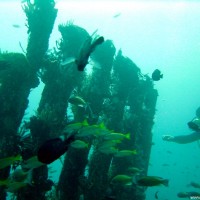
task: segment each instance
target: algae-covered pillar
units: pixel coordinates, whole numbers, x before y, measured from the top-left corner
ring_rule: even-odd
[[[121,101],[121,109],[121,121],[118,117],[118,122],[122,122],[118,126],[119,129],[123,130],[124,133],[131,133],[131,139],[123,141],[118,148],[123,149],[136,150],[137,154],[132,156],[119,158],[114,158],[112,164],[112,173],[113,173],[111,178],[119,174],[122,174],[131,176],[129,169],[133,167],[137,168],[142,171],[142,175],[146,175],[147,171],[151,148],[152,140],[152,134],[151,132],[153,124],[153,120],[155,112],[155,108],[157,96],[157,91],[153,87],[151,79],[147,76],[143,76],[138,68],[130,59],[123,56],[121,52],[120,50],[114,62],[113,72],[114,70],[113,80],[119,80],[116,82],[114,82],[114,91],[118,91],[115,98],[118,98],[118,101],[114,101],[119,107]],[[135,183],[131,186],[119,185],[113,185],[112,188],[113,192],[119,200],[133,200],[131,199],[144,200],[145,198],[145,188],[138,187]],[[122,89],[126,88],[126,90]]]
[[[91,57],[94,63],[93,70],[91,74],[90,82],[87,87],[83,88],[82,93],[90,104],[90,106],[94,116],[95,116],[93,120],[90,120],[95,124],[102,121],[106,122],[106,120],[102,114],[103,104],[105,100],[110,96],[109,88],[111,80],[111,71],[113,62],[113,58],[115,54],[115,48],[111,40],[106,40],[102,45],[98,47]],[[88,200],[93,199],[99,200],[104,198],[107,188],[108,184],[108,170],[110,165],[111,159],[111,155],[106,155],[100,152],[96,148],[97,144],[99,143],[98,139],[93,141],[94,150],[88,164],[89,168],[87,178],[87,184],[83,191],[84,195],[84,199]]]
[[[59,30],[62,36],[62,37],[58,46],[58,52],[54,56],[50,56],[44,63],[43,69],[41,71],[41,79],[45,86],[42,95],[38,110],[38,116],[43,119],[47,121],[51,128],[51,132],[55,133],[51,136],[56,136],[56,132],[61,131],[67,121],[67,112],[68,100],[72,92],[81,82],[86,73],[82,72],[79,72],[75,63],[74,62],[63,64],[68,58],[73,58],[77,57],[79,50],[81,46],[84,41],[89,35],[84,29],[70,23],[59,26]]]
[[[139,175],[147,175],[152,144],[152,129],[154,122],[155,109],[158,93],[156,89],[154,89],[152,80],[147,76],[143,76],[138,86],[135,90],[130,93],[128,100],[130,106],[130,110],[126,112],[128,114],[127,118],[127,122],[131,132],[133,132],[135,136],[134,141],[134,147],[137,151],[137,155],[134,156],[131,165],[140,169],[144,171]],[[133,190],[135,196],[139,200],[145,200],[145,192],[146,188],[137,187],[136,184]],[[131,196],[133,193],[130,192],[129,195]],[[137,93],[137,96],[134,94]]]
[[[32,75],[31,67],[27,61],[26,57],[22,54],[18,53],[0,53],[0,134],[0,158],[3,158],[11,156],[15,156],[21,153],[19,148],[20,136],[17,132],[20,125],[26,109],[28,105],[28,97],[30,92],[30,88],[33,88],[37,86],[38,82],[37,78]],[[0,170],[0,180],[5,179],[9,176],[10,167]],[[0,199],[3,200],[6,198],[6,193],[4,192],[4,188],[0,187]]]
[[[59,26],[59,31],[61,32],[62,38],[58,45],[59,50],[58,55],[60,61],[60,69],[61,71],[60,76],[56,77],[54,82],[55,86],[52,85],[51,91],[55,93],[55,91],[60,98],[58,102],[56,98],[53,100],[50,108],[56,109],[56,104],[58,105],[57,110],[63,111],[58,116],[64,125],[63,121],[65,118],[65,126],[69,120],[68,119],[67,111],[68,105],[68,100],[70,96],[82,83],[85,76],[85,72],[81,72],[77,70],[77,65],[73,62],[65,62],[70,58],[76,58],[78,55],[81,47],[83,43],[89,36],[86,30],[69,22]],[[69,199],[74,200],[79,199],[80,192],[79,181],[79,177],[83,174],[87,161],[88,149],[81,150],[77,149],[70,148],[67,153],[65,157],[64,163],[59,180],[57,188],[57,193],[60,200],[64,200]],[[83,115],[78,117],[74,117],[75,123],[77,119],[83,119]],[[59,83],[59,92],[57,87],[56,91],[55,89],[56,84],[55,82]],[[45,103],[49,102],[48,98],[46,98]],[[49,97],[49,99],[53,99],[53,97]],[[53,108],[53,101],[55,106]]]
[[[33,156],[37,153],[37,149],[42,143],[50,138],[58,137],[67,121],[67,111],[68,99],[72,91],[79,83],[85,74],[78,72],[76,65],[73,62],[65,66],[60,63],[64,60],[69,56],[76,56],[83,41],[88,36],[87,32],[83,29],[78,27],[71,24],[66,24],[68,25],[59,26],[59,29],[63,37],[61,39],[59,51],[55,54],[49,55],[42,63],[42,68],[40,71],[40,75],[41,79],[45,85],[42,95],[38,110],[36,116],[31,118],[30,123],[30,128],[34,144],[35,144],[35,152],[33,152]],[[48,171],[46,166],[43,166],[33,170],[33,177],[34,187],[22,193],[18,194],[18,199],[44,199],[47,197],[45,195],[46,191],[51,189],[51,182],[48,178]],[[68,55],[66,54],[68,49],[69,49],[75,53]],[[72,42],[66,42],[70,37]],[[64,165],[64,169],[67,170],[66,165]],[[74,40],[77,45],[73,45]],[[62,58],[58,57],[62,55]],[[67,165],[68,168],[71,165]],[[79,163],[77,166],[80,167]],[[78,34],[76,35],[76,31]]]
[[[34,0],[33,3],[31,1],[27,1],[27,2],[23,7],[23,9],[27,17],[27,25],[29,37],[28,41],[27,52],[27,58],[34,69],[37,70],[40,68],[45,55],[47,50],[48,50],[49,40],[50,35],[53,29],[54,24],[57,14],[57,9],[55,9],[55,4],[54,0]]]
[[[111,71],[114,57],[116,49],[112,41],[110,40],[106,40],[103,44],[98,47],[97,48],[93,54],[92,52],[91,58],[93,65],[92,69],[92,73],[89,75],[88,82],[85,86],[80,88],[82,96],[83,96],[90,105],[93,115],[96,116],[96,122],[94,118],[94,121],[91,123],[97,123],[98,118],[102,111],[103,107],[104,100],[110,96],[110,92],[109,88],[111,81]]]
[[[129,95],[130,91],[134,90],[139,81],[140,69],[128,58],[122,55],[121,49],[116,56],[114,61],[113,66],[112,80],[110,88],[110,96],[104,106],[104,113],[106,116],[108,122],[107,127],[111,130],[122,133],[127,134],[129,131],[124,128],[124,114],[127,107],[127,99]],[[110,195],[114,196],[120,200],[125,197],[120,197],[124,189],[125,191],[124,185],[118,185],[112,184],[112,178],[119,174],[126,174],[125,172],[127,165],[127,161],[130,160],[130,157],[123,157],[117,158],[113,155],[112,163],[111,163],[109,171],[109,180],[108,191],[110,191]],[[122,141],[118,146],[118,150],[134,150],[131,147],[132,135],[130,140],[127,139]]]
[[[52,0],[36,0],[32,1],[26,1],[23,6],[23,9],[27,17],[28,39],[28,43],[26,55],[31,68],[31,74],[33,77],[37,77],[39,71],[44,63],[45,56],[48,49],[49,42],[49,38],[52,31],[57,14],[57,9],[55,9],[55,2]],[[41,199],[45,199],[45,192],[50,189],[51,182],[47,180],[47,168],[46,166],[33,170],[32,182],[35,184],[31,187],[24,188],[24,190],[18,192],[17,199],[23,200],[24,199],[30,199],[34,200],[35,199],[39,200]],[[47,122],[41,120],[37,121],[37,120],[34,116],[30,121],[30,129],[32,137],[33,142],[35,147],[28,152],[25,153],[25,155],[22,155],[25,160],[36,154],[37,149],[36,147],[42,143],[46,138],[49,133],[50,129],[48,126]],[[38,80],[37,86],[39,84]]]

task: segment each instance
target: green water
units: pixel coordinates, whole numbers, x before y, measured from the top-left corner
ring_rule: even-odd
[[[157,175],[170,179],[169,188],[162,187],[150,188],[147,191],[147,200],[152,200],[156,191],[158,191],[159,199],[166,200],[177,200],[176,194],[181,191],[185,191],[196,190],[187,186],[191,181],[200,182],[200,176],[199,172],[200,162],[200,149],[196,142],[191,144],[181,145],[169,143],[162,141],[162,134],[169,134],[175,135],[182,134],[189,134],[190,130],[187,127],[187,122],[194,117],[195,110],[200,104],[200,25],[199,21],[200,17],[200,2],[196,1],[124,1],[83,1],[85,0],[73,1],[61,0],[56,4],[59,10],[53,32],[50,39],[50,45],[51,49],[55,44],[55,40],[61,37],[57,28],[57,24],[64,23],[68,20],[73,20],[75,24],[84,27],[89,33],[93,33],[97,28],[99,34],[113,41],[117,49],[122,49],[124,55],[129,57],[140,67],[143,74],[151,74],[155,68],[159,68],[165,76],[161,81],[155,83],[155,87],[159,93],[155,123],[153,131],[153,141],[155,144],[152,149],[149,171],[149,175]],[[22,11],[20,1],[12,1],[0,0],[0,47],[2,51],[9,51],[22,52],[20,45],[25,48],[27,44],[27,31],[25,26],[26,20],[25,14]],[[30,95],[30,104],[27,112],[31,116],[37,108],[37,103],[40,97],[41,88],[39,88]],[[170,166],[162,166],[167,163]]]

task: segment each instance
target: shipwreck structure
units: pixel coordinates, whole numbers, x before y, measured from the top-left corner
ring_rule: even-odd
[[[115,157],[113,153],[103,153],[97,150],[102,141],[100,139],[86,137],[81,139],[89,144],[88,148],[82,149],[70,148],[65,156],[58,183],[53,183],[48,177],[48,169],[46,165],[33,169],[32,184],[26,186],[15,191],[13,198],[19,200],[54,200],[104,200],[111,196],[118,200],[145,200],[145,188],[138,187],[137,184],[127,185],[111,185],[112,178],[119,174],[129,175],[127,169],[131,167],[142,169],[141,175],[147,174],[152,142],[152,127],[154,123],[155,107],[158,94],[150,77],[142,74],[140,68],[129,58],[124,55],[122,50],[116,50],[113,40],[106,40],[93,51],[90,56],[91,70],[81,72],[77,70],[76,62],[65,62],[68,58],[77,57],[84,41],[90,36],[85,29],[70,22],[59,25],[61,37],[55,45],[54,51],[48,51],[48,43],[57,13],[54,0],[35,0],[32,4],[29,0],[24,6],[24,11],[27,17],[28,37],[29,41],[26,55],[18,53],[0,53],[0,150],[0,159],[20,154],[23,162],[37,154],[38,147],[45,141],[51,138],[59,137],[68,124],[86,121],[91,125],[104,124],[107,129],[125,134],[130,132],[130,140],[124,140],[118,145],[118,149],[136,150],[137,154],[126,157]],[[39,86],[39,77],[45,85],[37,112],[26,123],[23,130],[19,131],[25,111],[28,105],[28,99],[31,89]],[[82,97],[89,105],[89,109],[75,105],[70,105],[68,99],[74,95]],[[0,170],[0,179],[5,180],[9,177],[11,166]],[[0,200],[6,200],[6,190],[8,186],[0,186]],[[25,141],[23,133],[30,130],[29,146]],[[16,167],[21,163],[15,163]]]

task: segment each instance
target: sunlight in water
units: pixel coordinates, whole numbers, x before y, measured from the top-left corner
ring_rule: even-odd
[[[162,9],[171,8],[173,12],[174,11],[181,11],[187,8],[188,4],[193,4],[197,3],[198,5],[198,2],[193,2],[183,1],[179,2],[173,1],[158,1],[144,0],[128,1],[130,0],[124,1],[115,1],[111,0],[107,1],[98,1],[100,0],[94,1],[84,1],[78,0],[74,1],[70,0],[71,1],[57,1],[57,5],[56,7],[60,10],[67,9],[69,8],[73,10],[78,10],[81,12],[85,12],[92,9],[93,10],[102,12],[108,11],[110,12],[117,9],[117,10],[122,11],[136,11],[143,10],[143,11],[151,9],[155,10],[156,9]]]

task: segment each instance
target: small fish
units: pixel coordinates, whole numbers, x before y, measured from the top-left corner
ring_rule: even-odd
[[[0,159],[0,169],[6,168],[7,167],[11,165],[17,161],[22,161],[22,159],[21,155],[16,155],[18,156],[13,156]]]
[[[155,194],[155,199],[158,199],[158,190]]]
[[[110,154],[114,154],[118,152],[118,149],[115,147],[101,147],[97,149],[99,150],[97,151],[99,151],[104,154],[109,155]]]
[[[77,106],[84,107],[87,105],[87,104],[83,98],[79,96],[73,96],[69,98],[68,101],[70,103]]]
[[[168,186],[168,185],[169,180],[168,179],[164,179],[160,177],[154,176],[145,176],[143,177],[138,180],[137,179],[137,184],[141,186],[148,186],[146,187],[153,186],[157,186],[162,184],[163,185]]]
[[[107,130],[104,124],[102,123],[103,124],[95,125],[87,126],[80,129],[76,135],[78,137],[96,136],[100,136],[104,135],[109,132],[108,128]]]
[[[60,138],[51,139],[46,141],[39,149],[37,155],[39,161],[45,164],[49,164],[56,160],[65,153],[68,149],[70,144],[75,140],[74,135],[72,135],[65,140],[64,141]]]
[[[121,143],[121,140],[106,140],[108,141],[104,141],[104,142],[100,144],[99,148],[105,148],[110,147],[114,147],[118,144]]]
[[[102,123],[98,126],[100,126],[100,128],[97,135],[95,136],[104,137],[106,135],[111,133],[111,131],[105,127],[104,123]],[[117,140],[112,140],[115,141]]]
[[[125,175],[121,174],[117,175],[116,176],[112,178],[111,183],[112,184],[125,184],[123,185],[127,184],[132,183],[132,177],[130,176]]]
[[[89,144],[81,140],[76,140],[69,145],[72,146],[74,148],[79,149],[88,148]]]
[[[130,133],[125,134],[119,133],[111,133],[104,136],[105,141],[106,140],[121,140],[126,139],[130,140]]]
[[[180,198],[188,198],[193,199],[190,197],[199,197],[200,195],[200,193],[196,192],[192,192],[194,191],[190,192],[181,192],[177,193],[177,196]]]
[[[89,126],[88,122],[87,121],[87,120],[82,121],[84,122],[73,123],[66,126],[63,131],[63,134],[68,133],[66,134],[70,134],[74,132],[78,132],[78,130],[84,127]]]
[[[192,182],[189,184],[195,188],[199,188],[200,190],[200,184],[195,182]]]
[[[162,77],[163,79],[163,74],[160,73],[162,72],[158,69],[154,70],[154,72],[152,74],[152,79],[155,81],[159,81]]]
[[[130,173],[132,175],[140,174],[143,170],[136,167],[130,167],[127,169],[128,173]]]
[[[114,15],[113,18],[117,18],[117,17],[121,16],[121,13],[118,13]]]
[[[182,198],[189,198],[188,193],[186,192],[179,192],[178,194],[177,192],[177,197]]]
[[[11,25],[15,28],[20,28],[20,25],[16,24]]]
[[[120,151],[119,151],[113,156],[118,157],[123,157],[135,155],[137,154],[137,151],[135,150],[122,150]]]
[[[0,180],[0,186],[7,186],[11,181],[8,179],[4,179],[6,180]]]
[[[28,170],[32,169],[37,168],[44,165],[44,163],[42,163],[39,161],[37,156],[34,156],[28,159],[23,161],[21,165],[22,165],[22,169]]]

